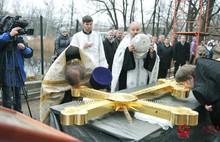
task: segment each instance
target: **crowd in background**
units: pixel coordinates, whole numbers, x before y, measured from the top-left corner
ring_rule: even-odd
[[[70,100],[66,101],[68,102],[73,99],[68,87],[69,85],[73,88],[80,86],[81,81],[80,80],[84,78],[81,73],[84,72],[85,74],[100,67],[108,68],[112,75],[112,79],[104,91],[111,91],[112,93],[121,90],[142,86],[156,82],[158,78],[165,78],[170,77],[170,71],[173,66],[173,75],[175,76],[181,66],[188,64],[196,64],[196,57],[202,57],[211,59],[214,58],[218,58],[219,44],[211,40],[207,42],[201,40],[201,44],[198,46],[197,38],[193,36],[191,41],[187,41],[187,37],[183,35],[177,36],[176,34],[174,44],[172,44],[170,38],[160,35],[158,39],[154,36],[141,33],[141,25],[137,22],[133,22],[129,25],[129,29],[126,35],[120,30],[109,30],[103,40],[99,32],[92,30],[93,21],[92,17],[88,15],[82,18],[83,30],[75,34],[72,38],[69,46],[64,49],[65,54],[60,54],[59,62],[54,62],[51,67],[52,69],[46,74],[45,79],[61,82],[57,79],[68,79],[68,84],[65,84],[66,88],[58,84],[55,88],[53,83],[45,85],[43,83],[41,98],[44,98],[45,93],[51,92],[52,94],[59,95],[60,101],[65,100],[66,96],[70,96]],[[50,105],[55,105],[54,99],[49,97],[46,100],[42,100],[40,106],[41,121],[46,121],[47,116],[49,109],[48,102],[54,102]],[[146,35],[149,40],[149,48],[143,47],[147,50],[139,50],[141,38],[145,38],[144,41],[146,41]],[[69,65],[70,70],[61,77],[56,74],[61,74],[64,69],[56,67],[60,65],[66,69]],[[101,78],[99,77],[106,74],[104,73],[94,73],[92,72],[91,77]],[[106,85],[106,78],[99,82],[99,85]],[[133,39],[139,40],[139,44],[132,43]],[[95,89],[100,90],[97,86],[94,88],[90,79],[90,85]],[[58,94],[53,90],[56,88],[60,94]]]
[[[198,57],[203,57],[211,59],[216,59],[220,57],[220,50],[219,43],[218,41],[210,40],[209,41],[201,40],[199,43],[197,51],[196,52],[197,40],[195,36],[189,37],[191,36],[187,37],[192,39],[189,41],[186,40],[186,36],[182,35],[175,35],[173,45],[172,44],[172,39],[168,38],[161,34],[158,38],[155,36],[150,35],[151,41],[154,45],[154,49],[156,50],[158,55],[160,58],[160,64],[159,69],[158,78],[163,78],[170,77],[170,70],[173,66],[174,68],[174,76],[177,71],[179,67],[184,65],[185,64],[195,64],[195,59]],[[104,49],[107,62],[109,66],[108,68],[111,72],[112,70],[112,66],[115,53],[117,49],[117,48],[122,40],[128,33],[127,31],[123,31],[119,29],[111,29],[108,31],[104,33],[106,34],[102,34],[103,44]],[[55,41],[55,47],[54,51],[53,62],[70,43],[71,37],[68,37],[68,33],[65,27],[61,27],[59,31],[61,32]]]

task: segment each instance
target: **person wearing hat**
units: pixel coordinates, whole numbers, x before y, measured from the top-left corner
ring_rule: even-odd
[[[204,55],[205,59],[206,58],[212,59],[213,55],[213,46],[214,48],[213,44],[212,40],[208,42],[206,48]]]
[[[58,37],[56,39],[54,44],[55,46],[55,51],[54,55],[55,53],[55,57],[54,61],[66,48],[67,47],[68,47],[70,43],[70,38],[68,37],[68,33],[66,28],[65,27],[61,27],[59,31],[60,33]]]
[[[106,68],[101,66],[97,66],[89,56],[85,54],[85,52],[80,48],[75,46],[69,45],[60,55],[54,62],[50,67],[42,81],[40,97],[40,121],[49,124],[49,119],[50,121],[49,115],[51,106],[58,105],[62,103],[65,103],[76,100],[82,100],[82,97],[72,97],[71,90],[72,87],[78,87],[82,85],[91,88],[98,89],[96,90],[102,89],[109,85],[111,81],[111,72]]]
[[[80,80],[79,85],[83,85],[95,88],[97,88],[97,84],[100,85],[107,84],[106,80],[110,80],[112,76],[108,74],[108,79],[104,79],[104,83],[102,77],[99,72],[102,71],[103,67],[109,68],[106,60],[101,36],[96,32],[92,30],[92,17],[88,16],[83,16],[83,26],[84,27],[83,31],[79,32],[74,35],[70,44],[59,56],[50,67],[45,76],[42,82],[40,98],[40,121],[48,124],[50,119],[49,116],[50,111],[50,107],[56,105],[70,101],[75,98],[71,97],[70,90],[73,84],[71,82],[75,82],[79,81],[77,78],[77,72],[82,73],[82,68],[77,68],[77,63],[71,63],[76,61],[80,61],[80,65],[85,69],[85,80]],[[97,81],[96,84],[90,78],[91,76]],[[68,68],[74,68],[75,71],[71,70],[67,71]],[[67,77],[69,73],[71,76]],[[93,74],[94,69],[96,72]],[[74,74],[73,77],[71,74]],[[93,84],[89,82],[93,82]]]
[[[129,34],[126,35],[121,42],[118,47],[115,54],[112,67],[112,75],[113,77],[111,85],[111,92],[113,92],[124,89],[136,87],[145,85],[149,83],[156,82],[157,80],[158,71],[159,65],[159,58],[155,51],[154,46],[151,46],[151,44],[150,37],[144,34],[141,34],[141,25],[137,22],[132,22],[129,26]]]

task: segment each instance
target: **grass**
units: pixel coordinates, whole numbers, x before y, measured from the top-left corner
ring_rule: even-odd
[[[43,49],[44,61],[48,63],[52,62],[51,61],[51,58],[54,53],[54,47],[55,49],[54,44],[55,38],[51,37],[47,37],[43,39]],[[35,38],[33,39],[28,41],[28,45],[33,49],[34,53],[33,57],[30,59],[37,61],[37,60],[41,60],[41,45],[40,38]]]
[[[40,38],[34,38],[30,40],[26,40],[27,43],[28,41],[28,46],[32,48],[33,50],[33,56],[34,57],[30,58],[30,66],[37,66],[35,65],[41,63],[41,42]],[[56,38],[54,37],[47,37],[43,39],[43,50],[44,64],[45,65],[47,66],[51,64],[51,57],[53,56],[54,52],[54,42]],[[41,80],[42,78],[41,72],[37,73],[31,74],[27,74],[27,80],[25,81],[32,81]],[[45,70],[44,73],[45,75]]]

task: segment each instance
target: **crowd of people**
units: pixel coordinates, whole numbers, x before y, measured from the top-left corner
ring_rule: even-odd
[[[45,120],[48,114],[49,108],[47,104],[55,105],[56,103],[61,102],[66,99],[66,95],[72,84],[59,85],[57,82],[61,82],[67,78],[63,73],[64,67],[69,69],[69,65],[74,72],[68,72],[74,74],[72,79],[68,76],[68,80],[74,80],[80,84],[87,82],[87,85],[92,82],[85,81],[85,77],[91,74],[96,67],[101,66],[108,69],[112,74],[112,80],[110,84],[106,86],[106,91],[111,92],[115,92],[124,89],[126,89],[146,85],[157,81],[157,79],[170,77],[170,71],[172,66],[174,68],[173,72],[174,78],[182,66],[190,64],[192,65],[196,64],[196,57],[202,57],[212,59],[215,54],[219,50],[215,50],[214,42],[210,41],[206,44],[203,40],[198,48],[198,52],[196,52],[196,37],[192,37],[191,43],[187,41],[186,36],[183,35],[179,36],[175,36],[175,42],[172,46],[170,38],[160,35],[158,41],[156,36],[148,35],[144,34],[149,38],[150,42],[149,46],[146,51],[141,52],[137,52],[138,47],[131,43],[133,39],[141,34],[141,25],[137,22],[130,23],[126,36],[122,30],[109,30],[103,40],[100,34],[92,29],[93,23],[92,17],[87,15],[82,18],[83,30],[73,35],[69,46],[66,45],[66,49],[62,50],[58,61],[54,62],[46,75],[42,84],[41,101],[41,121]],[[60,99],[55,103],[50,103],[54,98],[50,98],[48,94],[54,94]],[[57,70],[57,66],[62,64],[61,69]],[[80,72],[84,72],[84,77],[80,76]],[[55,75],[62,73],[62,76],[54,77]],[[44,81],[48,82],[49,79],[52,84],[44,83]],[[54,90],[54,84],[58,85],[56,90]],[[72,66],[81,66],[76,68]],[[70,94],[68,98],[72,98]],[[67,62],[72,61],[72,64]],[[80,77],[82,80],[78,81]]]
[[[216,43],[212,40],[206,43],[203,39],[198,47],[198,53],[196,50],[196,37],[192,37],[191,43],[187,41],[186,36],[182,35],[178,39],[175,35],[175,42],[172,46],[170,38],[160,35],[158,41],[156,36],[143,34],[141,31],[141,24],[137,22],[130,23],[127,34],[120,30],[109,30],[104,40],[99,33],[93,30],[93,18],[87,15],[82,18],[82,23],[83,29],[75,34],[70,38],[65,27],[60,27],[60,33],[55,42],[55,53],[56,57],[42,82],[42,86],[40,100],[40,120],[44,122],[48,121],[48,115],[50,110],[50,106],[71,101],[74,99],[71,95],[71,87],[83,85],[92,86],[88,76],[92,75],[94,69],[98,67],[102,67],[107,69],[111,72],[112,80],[106,87],[105,91],[114,92],[125,89],[146,85],[155,82],[160,78],[166,78],[170,76],[170,69],[174,66],[174,76],[178,82],[185,82],[193,92],[196,98],[210,112],[215,111],[210,114],[214,125],[219,126],[219,110],[218,97],[213,99],[208,96],[209,94],[196,90],[194,85],[202,82],[197,77],[202,67],[212,63],[213,59],[219,58],[219,43]],[[22,112],[21,103],[21,90],[22,84],[25,80],[24,64],[23,62],[24,58],[30,58],[33,54],[32,49],[26,45],[22,37],[18,36],[19,26],[10,31],[3,33],[0,37],[1,44],[0,49],[0,53],[1,61],[5,61],[4,58],[8,58],[5,50],[11,45],[11,39],[15,37],[15,54],[18,59],[14,64],[19,67],[20,74],[15,73],[13,84],[11,84],[12,76],[9,70],[1,69],[1,87],[3,91],[2,98],[3,106],[9,108],[13,105],[15,110]],[[149,43],[147,50],[138,50],[138,46],[131,42],[140,35]],[[12,66],[11,59],[6,63],[1,63],[2,66],[9,68]],[[206,89],[213,89],[213,86],[219,88],[218,83],[210,82],[214,85]],[[12,91],[15,93],[14,100],[11,100]],[[219,66],[219,61],[214,61],[215,66]],[[208,76],[204,76],[205,80],[209,80]],[[200,60],[200,56],[206,61]],[[197,96],[203,96],[202,99]],[[9,58],[12,57],[10,53]],[[196,67],[198,63],[200,66]],[[216,72],[217,70],[212,70]]]

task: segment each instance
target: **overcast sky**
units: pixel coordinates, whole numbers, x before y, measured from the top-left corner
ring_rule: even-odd
[[[13,9],[13,5],[12,7],[11,3],[17,1],[20,5],[22,7],[27,7],[31,5],[34,5],[36,8],[41,9],[45,9],[47,8],[46,3],[49,3],[47,2],[52,0],[7,0],[7,9]],[[84,15],[89,14],[91,14],[95,12],[91,10],[92,9],[87,7],[91,6],[87,4],[87,0],[74,0],[75,6],[74,6],[76,11],[80,18]],[[61,7],[61,6],[65,7],[68,4],[69,0],[53,0],[54,3],[56,7]],[[149,9],[153,8],[153,5],[155,0],[144,0],[145,3],[144,6],[145,9]],[[106,18],[106,15],[102,16],[104,14],[98,14],[100,15],[93,16],[95,22],[96,21],[100,19]]]

